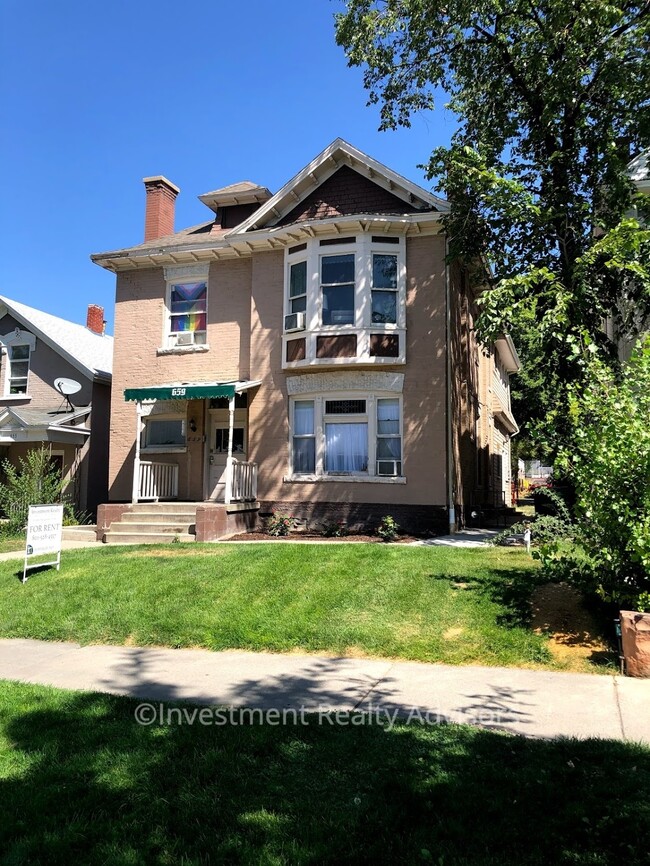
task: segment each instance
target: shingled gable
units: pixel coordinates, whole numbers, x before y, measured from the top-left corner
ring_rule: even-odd
[[[323,219],[334,216],[366,213],[403,214],[431,211],[448,211],[448,203],[416,185],[343,140],[339,137],[247,219],[229,233],[229,237],[260,229],[313,219]]]

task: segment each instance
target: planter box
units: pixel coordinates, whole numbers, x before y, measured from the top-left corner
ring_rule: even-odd
[[[625,659],[625,672],[629,676],[650,678],[650,613],[645,613],[630,611],[620,611],[621,636],[623,652]]]

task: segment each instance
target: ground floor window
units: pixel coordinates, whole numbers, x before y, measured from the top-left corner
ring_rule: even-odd
[[[158,418],[152,417],[146,419],[144,424],[143,447],[148,448],[180,447],[186,445],[185,418]]]
[[[291,438],[291,462],[292,474],[298,476],[373,476],[396,477],[402,476],[401,398],[371,394],[362,396],[317,395],[308,399],[293,398],[290,408]]]

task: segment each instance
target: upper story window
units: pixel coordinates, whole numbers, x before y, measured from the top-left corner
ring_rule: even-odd
[[[4,396],[28,397],[28,391],[30,370],[31,354],[35,350],[36,340],[35,336],[16,327],[14,331],[0,337],[0,342],[4,348],[6,355],[6,359],[4,367]]]
[[[202,345],[206,344],[207,326],[207,282],[172,283],[170,287],[169,314],[169,343],[174,346],[193,345]]]
[[[405,363],[406,293],[405,240],[403,236],[363,235],[328,238],[315,237],[288,249],[286,254],[283,364],[292,366],[296,364]]]
[[[330,255],[321,257],[322,320],[322,325],[346,325],[355,323],[355,254],[345,254],[343,255]]]
[[[207,351],[208,283],[209,266],[204,264],[165,266],[164,273],[166,284],[166,296],[164,330],[162,347],[158,350],[159,354],[199,351]]]
[[[30,363],[30,346],[27,344],[15,344],[8,347],[8,392],[10,395],[27,394],[28,390],[29,371]]]

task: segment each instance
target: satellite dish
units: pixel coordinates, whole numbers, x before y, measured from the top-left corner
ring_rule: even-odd
[[[80,391],[82,387],[80,383],[72,379],[62,377],[56,379],[54,382],[54,387],[63,395],[67,397]]]

